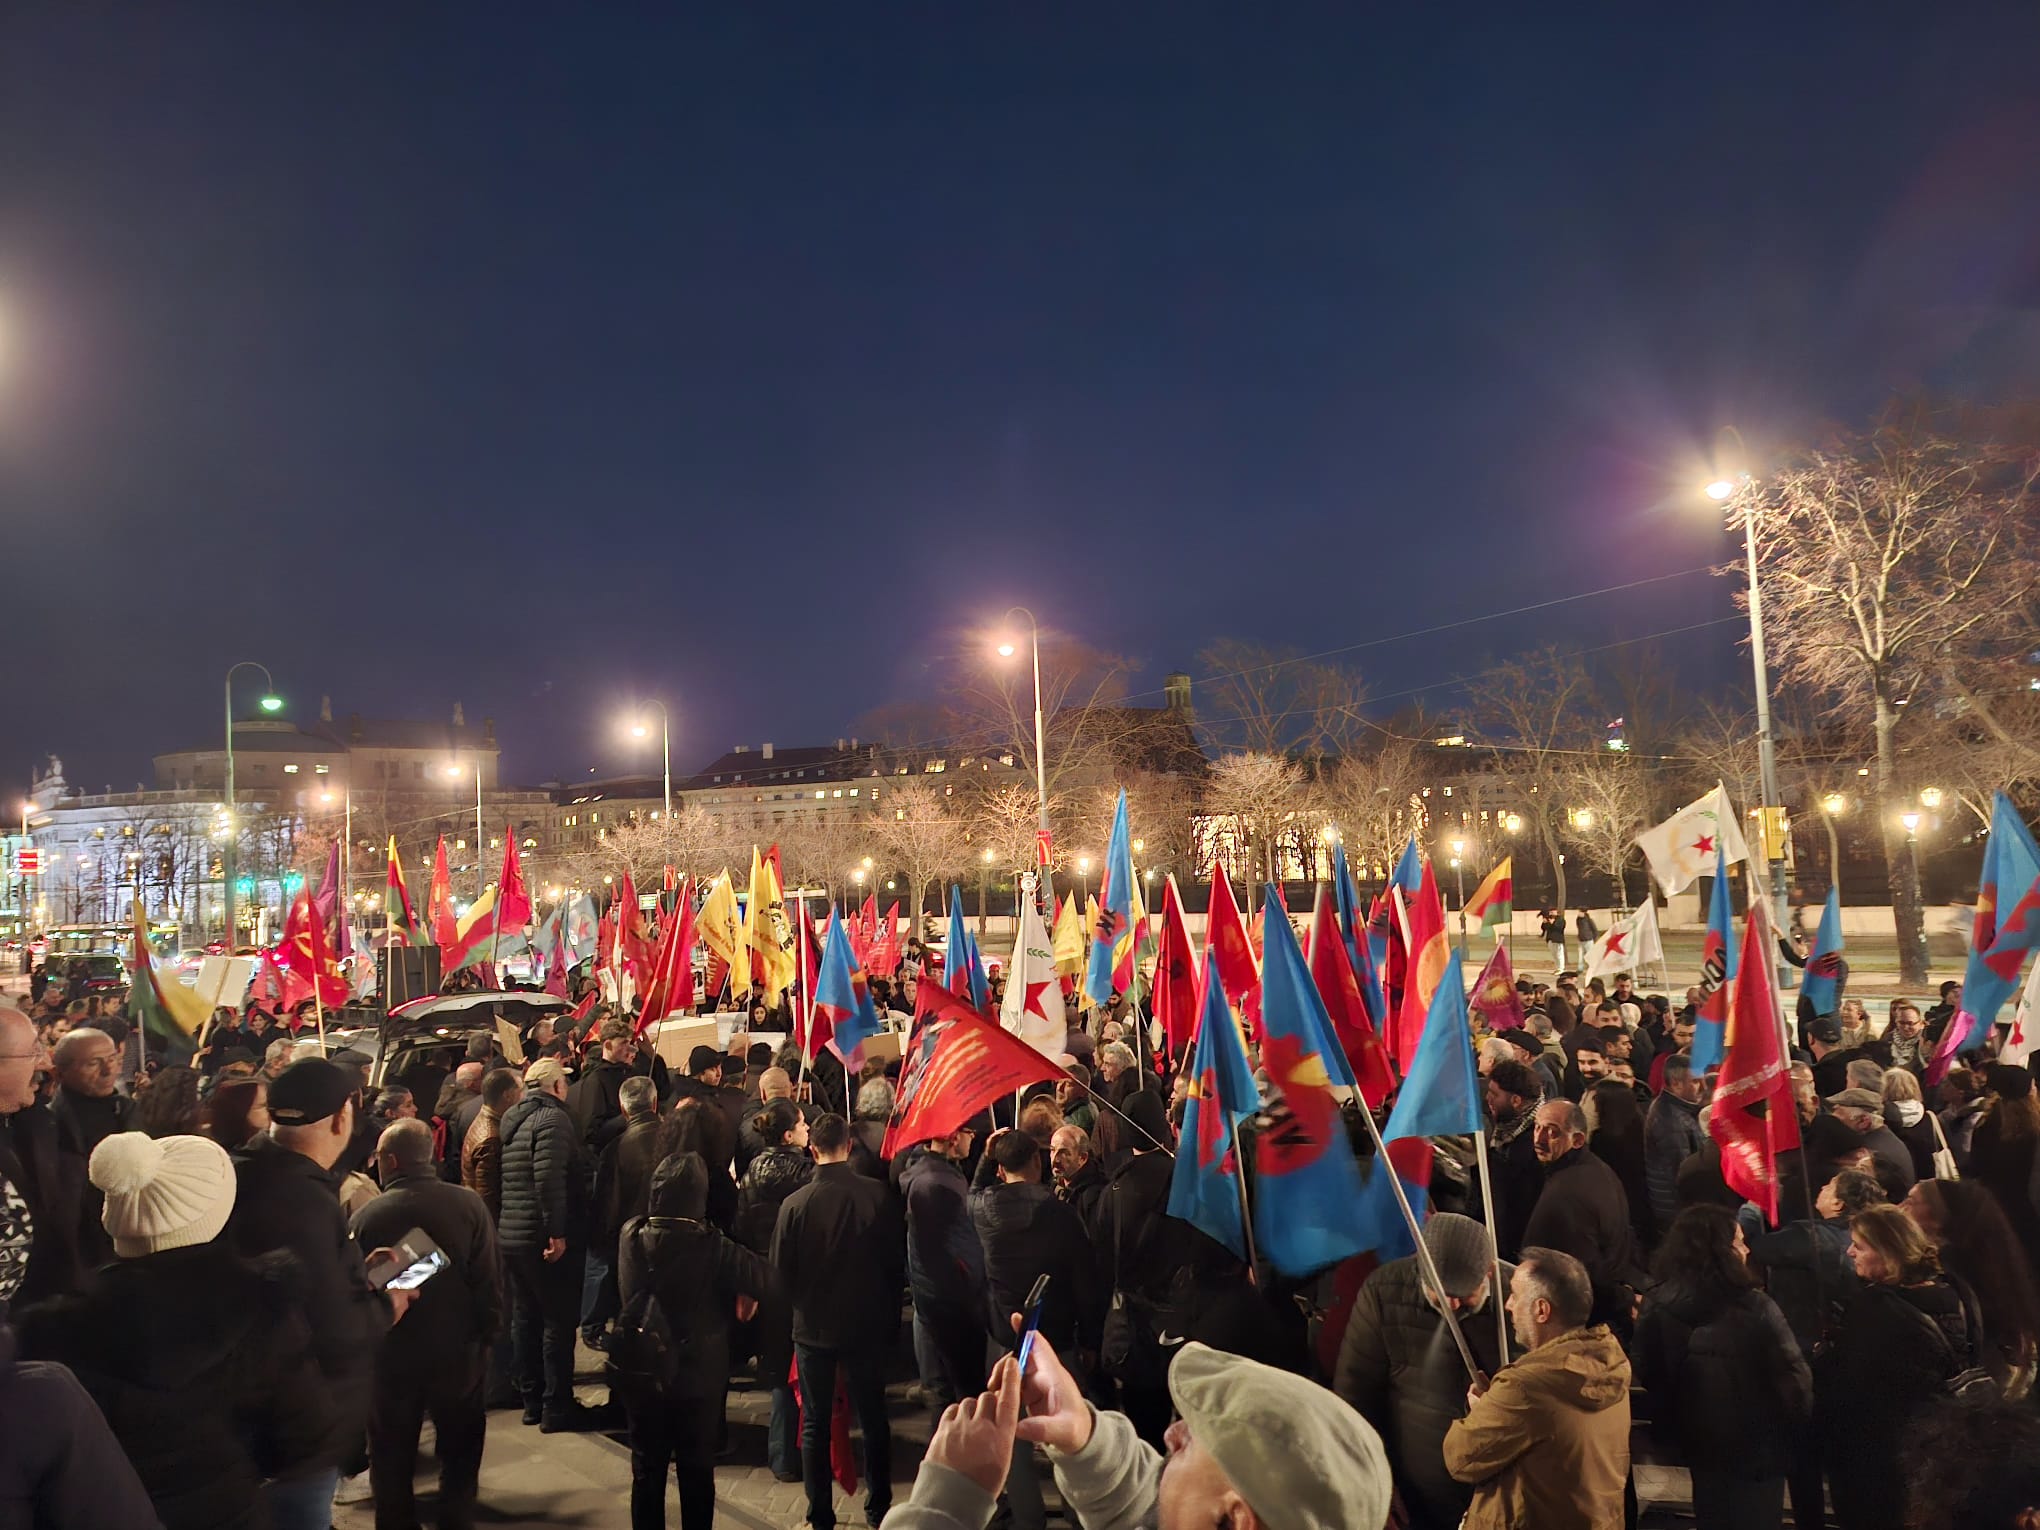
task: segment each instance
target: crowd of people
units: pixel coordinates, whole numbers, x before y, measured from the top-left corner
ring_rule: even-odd
[[[632,1526],[663,1526],[672,1489],[689,1530],[712,1523],[733,1380],[769,1395],[764,1466],[804,1488],[810,1530],[833,1527],[837,1484],[858,1482],[865,1519],[914,1529],[1048,1524],[1047,1480],[1081,1526],[1607,1527],[1636,1523],[1635,1465],[1683,1464],[1702,1529],[1833,1522],[1843,1530],[2040,1523],[2039,1104],[2032,1071],[1973,1053],[1928,1086],[1933,1044],[1961,1000],[1950,984],[1931,1010],[1894,1000],[1881,1030],[1854,999],[1799,1016],[1792,1073],[1803,1147],[1784,1155],[1776,1226],[1727,1187],[1707,1122],[1713,1078],[1691,1060],[1699,989],[1681,1003],[1563,974],[1518,986],[1523,1023],[1491,1031],[1472,1013],[1487,1140],[1438,1139],[1421,1257],[1360,1256],[1300,1281],[1248,1260],[1167,1211],[1189,1078],[1154,1049],[1122,1002],[1070,1024],[1059,1074],[936,1138],[886,1151],[900,1065],[771,1045],[787,1013],[758,1001],[729,1041],[669,1062],[603,1003],[531,1027],[512,1066],[496,1033],[478,1032],[438,1089],[372,1088],[362,1055],[296,1056],[289,1016],[233,1015],[187,1063],[144,1064],[121,1006],[52,989],[28,1012],[0,1007],[0,1382],[14,1409],[0,1454],[0,1501],[35,1505],[25,1523],[326,1528],[336,1500],[372,1499],[378,1530],[416,1525],[421,1426],[434,1425],[438,1525],[472,1525],[491,1409],[543,1432],[606,1429],[629,1441]],[[886,1387],[904,1381],[940,1415],[921,1466],[897,1504]],[[422,1235],[445,1266],[419,1285],[389,1281]],[[1040,1292],[1039,1326],[1024,1373],[1016,1360],[1019,1315]],[[897,986],[873,982],[882,1009],[913,1012],[913,964]],[[601,1357],[609,1401],[577,1401],[593,1353]],[[1367,1171],[1372,1138],[1352,1101],[1344,1125]],[[1251,1187],[1256,1133],[1248,1127],[1239,1157]]]

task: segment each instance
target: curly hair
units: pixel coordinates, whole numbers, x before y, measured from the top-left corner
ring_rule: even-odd
[[[1682,1209],[1667,1230],[1654,1258],[1653,1275],[1659,1282],[1674,1282],[1725,1297],[1757,1285],[1757,1279],[1734,1247],[1738,1226],[1736,1216],[1723,1207],[1701,1204]]]

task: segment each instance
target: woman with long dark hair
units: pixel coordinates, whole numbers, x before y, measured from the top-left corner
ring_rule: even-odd
[[[1848,1256],[1863,1287],[1848,1300],[1833,1342],[1816,1362],[1816,1416],[1835,1519],[1841,1530],[1902,1530],[1910,1523],[1900,1449],[1943,1393],[1944,1383],[1972,1363],[1973,1348],[1959,1292],[1943,1274],[1936,1251],[1914,1220],[1898,1207],[1876,1205],[1852,1218]]]
[[[1971,1181],[1942,1181],[1930,1178],[1917,1181],[1903,1205],[1936,1249],[1944,1271],[1972,1296],[1981,1325],[1978,1362],[1991,1372],[2007,1401],[2019,1402],[2031,1393],[2040,1352],[2040,1293],[2017,1240],[1993,1193]]]
[[[1635,1380],[1648,1394],[1653,1434],[1677,1448],[1691,1472],[1695,1518],[1702,1530],[1765,1530],[1782,1522],[1785,1479],[1804,1440],[1812,1399],[1810,1371],[1779,1308],[1760,1289],[1747,1264],[1744,1237],[1734,1214],[1719,1206],[1694,1206],[1682,1211],[1668,1229],[1655,1261],[1656,1283],[1646,1300],[1631,1348]]]
[[[2008,1064],[1994,1064],[1984,1071],[1984,1087],[1989,1106],[1974,1128],[1966,1174],[1991,1189],[2034,1269],[2040,1270],[2040,1209],[2034,1203],[2035,1154],[2040,1148],[2040,1096],[2036,1096],[2034,1076],[2027,1068]]]
[[[213,1087],[206,1106],[206,1133],[230,1152],[240,1149],[255,1136],[267,1130],[270,1123],[267,1107],[267,1080],[259,1075],[241,1078],[224,1078]]]
[[[1613,1170],[1625,1189],[1632,1232],[1639,1250],[1655,1246],[1656,1232],[1650,1202],[1644,1143],[1644,1119],[1631,1087],[1617,1079],[1607,1078],[1596,1081],[1588,1090],[1582,1103],[1589,1122],[1589,1151]]]

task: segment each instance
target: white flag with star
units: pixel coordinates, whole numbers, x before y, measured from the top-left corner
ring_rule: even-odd
[[[1645,902],[1626,918],[1613,921],[1610,928],[1590,946],[1583,965],[1583,979],[1589,981],[1602,975],[1625,972],[1635,973],[1647,965],[1661,965],[1664,959],[1654,903],[1647,897]]]
[[[1019,927],[1000,1014],[1002,1025],[1036,1050],[1053,1059],[1064,1051],[1067,1035],[1063,997],[1052,943],[1033,896],[1034,877],[1024,877]]]
[[[1750,856],[1735,813],[1720,782],[1711,792],[1676,812],[1671,818],[1637,836],[1634,842],[1643,850],[1653,873],[1668,896],[1682,891],[1698,877],[1714,871],[1718,846],[1724,863],[1746,862]]]

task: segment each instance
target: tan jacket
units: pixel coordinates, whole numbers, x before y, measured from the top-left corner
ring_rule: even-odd
[[[1463,1525],[1466,1530],[1622,1530],[1629,1463],[1629,1363],[1608,1327],[1598,1326],[1565,1333],[1503,1369],[1466,1417],[1452,1423],[1444,1439],[1444,1463],[1453,1477],[1476,1488]]]
[[[478,1112],[460,1148],[461,1183],[483,1199],[493,1219],[500,1219],[502,1199],[501,1181],[502,1149],[499,1117],[495,1111],[484,1105]]]

